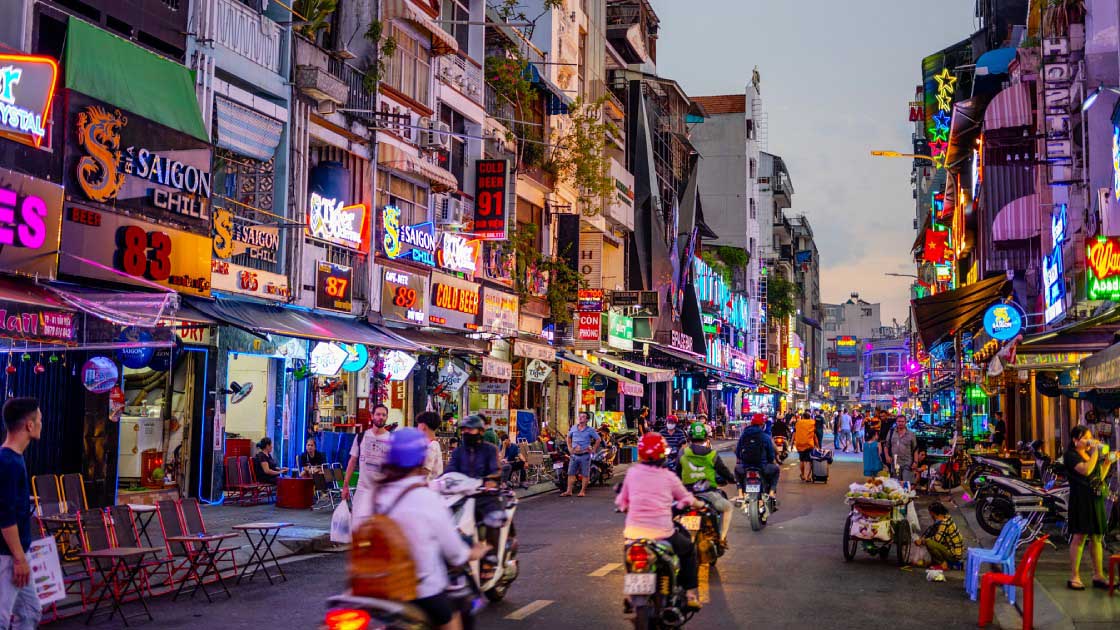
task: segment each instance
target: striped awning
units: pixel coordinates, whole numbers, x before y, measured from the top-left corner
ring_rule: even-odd
[[[1004,128],[1026,126],[1030,125],[1032,112],[1030,96],[1027,83],[1017,83],[1003,90],[994,97],[985,111],[983,127],[985,131]]]
[[[458,190],[458,182],[456,177],[448,170],[407,153],[402,149],[394,145],[383,143],[378,146],[378,165],[428,180],[434,192],[439,192]]]
[[[439,55],[453,53],[458,50],[458,45],[456,40],[453,36],[442,29],[434,20],[415,5],[412,0],[382,0],[382,21],[388,21],[394,19],[400,19],[411,23],[431,35],[432,55]]]
[[[1033,194],[1015,199],[1000,209],[993,222],[992,237],[994,241],[1023,240],[1039,235],[1042,231],[1039,222],[1040,203],[1038,194]]]
[[[216,145],[254,159],[264,161],[272,159],[280,142],[284,123],[219,96],[215,96]]]

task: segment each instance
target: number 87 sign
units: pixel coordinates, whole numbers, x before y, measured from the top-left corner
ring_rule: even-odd
[[[487,240],[505,240],[507,236],[507,219],[509,172],[509,160],[476,160],[476,175],[474,218],[474,227],[473,231],[475,238]]]

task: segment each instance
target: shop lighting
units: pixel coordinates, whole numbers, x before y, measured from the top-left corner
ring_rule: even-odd
[[[1113,86],[1097,85],[1086,97],[1082,103],[1080,109],[1081,112],[1087,112],[1096,102],[1101,93],[1105,91],[1120,95],[1120,87]]]

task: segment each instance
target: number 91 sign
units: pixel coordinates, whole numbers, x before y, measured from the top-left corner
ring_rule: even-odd
[[[316,307],[331,310],[350,313],[352,309],[352,268],[323,261],[318,261],[317,266],[316,297]]]

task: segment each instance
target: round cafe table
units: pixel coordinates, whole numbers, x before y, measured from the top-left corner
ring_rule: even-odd
[[[314,503],[314,484],[312,478],[286,477],[279,477],[277,481],[277,497],[276,504],[277,508],[298,509],[310,509]]]

